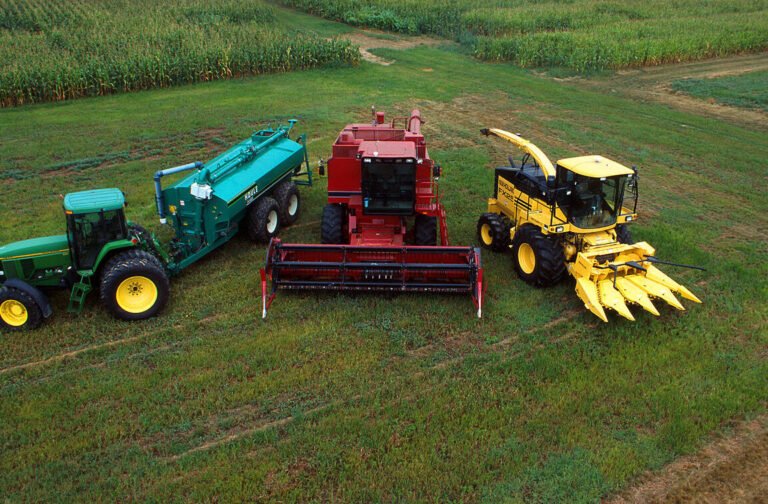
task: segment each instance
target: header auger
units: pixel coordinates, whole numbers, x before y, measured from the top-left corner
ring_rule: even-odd
[[[523,280],[532,285],[542,287],[554,285],[569,274],[576,280],[576,292],[586,308],[607,323],[606,307],[631,320],[635,320],[626,303],[636,304],[655,315],[660,315],[651,299],[661,299],[680,310],[685,309],[674,293],[697,303],[702,303],[693,293],[664,274],[654,265],[662,264],[701,269],[697,267],[665,262],[654,257],[655,249],[645,242],[633,243],[627,224],[635,222],[638,191],[637,170],[602,157],[593,155],[562,159],[553,164],[539,148],[520,136],[500,129],[482,129],[482,134],[500,137],[522,150],[523,159],[517,167],[510,156],[510,166],[495,169],[494,196],[488,200],[488,212],[482,214],[477,225],[478,237],[484,247],[497,251],[505,251],[511,248],[516,271]]]

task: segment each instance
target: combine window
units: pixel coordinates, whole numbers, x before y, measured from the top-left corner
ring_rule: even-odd
[[[565,211],[569,221],[579,228],[585,229],[602,228],[615,223],[622,203],[626,176],[620,176],[600,178],[592,178],[580,175],[558,167],[558,205]]]
[[[122,210],[114,210],[112,211],[72,215],[67,215],[68,237],[75,264],[77,269],[88,269],[92,268],[99,253],[106,244],[110,242],[127,238],[126,224]]]
[[[414,211],[415,198],[416,164],[413,159],[363,159],[362,174],[362,193],[364,214],[412,215]]]

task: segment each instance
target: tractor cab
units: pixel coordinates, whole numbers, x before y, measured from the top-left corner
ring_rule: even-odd
[[[601,156],[582,156],[559,160],[556,166],[555,194],[558,206],[566,215],[568,222],[581,229],[590,229],[603,228],[616,224],[619,216],[634,213],[637,199],[636,171]],[[634,199],[631,210],[624,206],[625,194],[629,189],[629,199]]]
[[[128,233],[124,210],[125,200],[123,193],[118,189],[101,189],[71,193],[64,198],[64,206],[67,222],[67,236],[73,264],[76,270],[80,271],[93,269],[97,259],[104,246],[111,242],[128,239]]]

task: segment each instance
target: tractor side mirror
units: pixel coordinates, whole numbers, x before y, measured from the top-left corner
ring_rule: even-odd
[[[321,157],[318,162],[318,172],[320,176],[325,176],[325,163],[323,159]]]
[[[433,177],[436,179],[440,177],[442,173],[442,169],[440,165],[438,164],[437,164],[433,166]]]

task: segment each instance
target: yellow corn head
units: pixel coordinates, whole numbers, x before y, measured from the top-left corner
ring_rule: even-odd
[[[541,287],[553,285],[569,274],[575,279],[577,294],[587,309],[604,321],[608,321],[605,309],[611,309],[629,320],[635,320],[627,304],[637,304],[655,315],[660,315],[652,300],[660,299],[680,310],[686,309],[674,294],[698,303],[702,303],[691,291],[674,281],[654,265],[661,264],[698,268],[659,260],[654,255],[656,250],[645,242],[633,243],[627,225],[637,219],[637,171],[600,156],[585,156],[563,159],[553,164],[541,150],[521,136],[497,129],[483,129],[482,134],[497,136],[511,142],[523,152],[522,162],[517,166],[510,156],[510,166],[497,168],[495,173],[494,196],[488,200],[488,211],[480,216],[477,227],[478,237],[482,245],[496,251],[512,250],[515,267],[519,276],[528,283]]]

